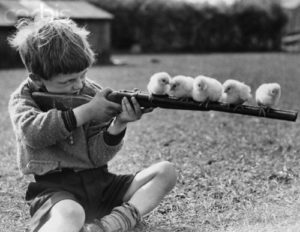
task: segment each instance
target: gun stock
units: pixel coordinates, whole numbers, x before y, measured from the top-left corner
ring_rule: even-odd
[[[56,94],[40,92],[34,92],[33,91],[32,96],[37,105],[39,106],[42,111],[47,111],[54,108],[61,110],[66,110],[75,108],[83,104],[85,104],[89,102],[92,98],[92,97],[85,95],[84,96],[80,95],[76,96],[70,95]]]
[[[248,105],[239,105],[241,106],[230,105],[218,102],[201,103],[190,100],[183,100],[166,96],[154,95],[137,91],[128,91],[114,91],[107,96],[108,100],[118,103],[121,103],[123,97],[132,98],[130,97],[135,97],[139,103],[141,107],[147,108],[151,107],[155,107],[167,109],[189,110],[196,111],[208,111],[210,110],[245,115],[291,121],[296,121],[298,115],[298,111],[293,111],[277,109],[270,109],[262,113],[261,107]],[[35,101],[43,111],[46,111],[53,108],[64,110],[71,109],[89,102],[93,98],[89,96],[75,95],[49,94],[49,93],[35,92],[31,94]]]

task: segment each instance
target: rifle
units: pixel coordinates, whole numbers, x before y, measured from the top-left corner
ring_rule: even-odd
[[[106,97],[109,100],[120,104],[124,96],[129,99],[134,96],[142,108],[157,108],[185,110],[200,111],[211,111],[209,110],[231,113],[245,115],[291,121],[296,121],[298,113],[297,111],[282,110],[271,108],[262,112],[262,108],[257,106],[247,105],[230,105],[219,102],[212,102],[202,103],[196,102],[191,99],[184,100],[162,95],[153,95],[139,91],[133,91],[123,90],[119,91],[113,91]],[[83,95],[71,95],[57,94],[38,92],[33,92],[32,97],[38,105],[43,111],[48,111],[49,109],[56,108],[60,110],[65,110],[72,109],[88,102],[93,98],[91,96]]]

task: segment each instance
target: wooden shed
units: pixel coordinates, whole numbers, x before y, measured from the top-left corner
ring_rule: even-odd
[[[300,3],[299,3],[292,6],[286,8],[286,12],[288,17],[288,21],[284,31],[284,34],[282,40],[282,48],[284,51],[293,52],[300,52]]]
[[[15,32],[15,25],[18,19],[26,17],[33,17],[37,14],[44,15],[49,15],[57,17],[69,17],[81,26],[84,26],[91,32],[89,36],[89,41],[93,49],[97,55],[97,64],[111,63],[110,54],[111,56],[111,37],[110,30],[113,17],[111,14],[85,1],[46,1],[30,0],[8,1],[0,0],[0,67],[10,67],[21,64],[19,56],[13,49],[9,47],[7,40],[8,36]]]

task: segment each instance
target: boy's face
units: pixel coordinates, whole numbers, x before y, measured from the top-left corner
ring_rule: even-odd
[[[41,79],[42,84],[46,87],[47,91],[51,93],[78,94],[79,92],[83,87],[83,83],[85,79],[87,71],[87,69],[86,69],[81,72],[77,73],[65,74],[60,74],[53,77],[49,80],[45,80]]]

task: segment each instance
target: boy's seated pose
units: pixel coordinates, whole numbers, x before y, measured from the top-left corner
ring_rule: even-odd
[[[103,88],[86,78],[86,73],[94,61],[94,54],[87,41],[88,32],[68,19],[45,18],[19,22],[17,33],[10,39],[10,44],[17,49],[29,74],[27,79],[19,86],[11,96],[9,103],[9,111],[17,141],[18,166],[23,174],[33,174],[35,181],[29,184],[26,194],[26,199],[30,204],[30,213],[32,217],[30,231],[51,232],[105,231],[125,231],[131,229],[140,221],[142,216],[154,209],[168,192],[174,187],[176,180],[175,169],[171,163],[164,161],[154,165],[133,175],[116,175],[108,171],[107,164],[122,147],[127,124],[140,119],[143,113],[135,98],[129,99],[124,98],[121,105],[107,100],[106,97],[112,90]],[[79,95],[83,94],[93,96],[90,102],[70,110],[63,111],[56,109],[52,109],[46,112],[41,111],[30,94],[35,91]]]

